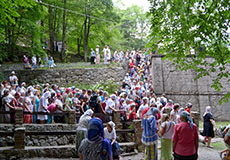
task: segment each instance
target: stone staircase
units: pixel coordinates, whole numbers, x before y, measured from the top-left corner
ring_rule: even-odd
[[[137,148],[137,144],[133,142],[121,142],[123,143],[119,143],[121,150],[121,155],[122,157],[135,155],[138,154],[138,150],[135,148]]]

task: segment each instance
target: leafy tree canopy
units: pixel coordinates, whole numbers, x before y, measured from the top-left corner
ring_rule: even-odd
[[[110,45],[111,50],[120,49],[125,50],[135,48],[137,49],[145,47],[149,28],[149,22],[142,8],[136,6],[132,6],[126,9],[121,9],[115,6],[112,0],[0,0],[0,62],[13,61],[19,61],[23,54],[31,55],[43,56],[45,53],[50,54],[56,59],[66,60],[68,54],[84,56],[86,60],[89,55],[90,48],[94,48],[99,44],[101,51],[105,44],[106,45]],[[58,52],[57,48],[58,42],[62,42],[64,49]]]
[[[180,70],[195,69],[198,73],[197,79],[203,76],[210,75],[212,72],[221,71],[214,80],[212,86],[218,91],[220,91],[222,87],[221,80],[225,79],[229,79],[229,70],[226,70],[226,66],[230,64],[230,32],[230,13],[229,15],[230,4],[228,0],[221,0],[217,1],[209,0],[150,0],[151,8],[149,15],[151,18],[151,41],[149,45],[156,50],[160,43],[159,52],[160,54],[164,54],[166,59],[173,61]],[[230,98],[230,92],[222,99],[226,101]],[[211,62],[207,62],[206,57],[211,57],[215,60]],[[191,54],[190,59],[186,57]],[[192,54],[193,50],[196,54]]]

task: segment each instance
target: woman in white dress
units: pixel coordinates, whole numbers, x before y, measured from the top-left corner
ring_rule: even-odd
[[[104,58],[104,64],[108,64],[108,49],[106,45],[104,49],[103,48]]]
[[[38,112],[48,112],[49,114],[48,108],[47,110],[48,106],[48,98],[52,97],[51,96],[49,91],[46,91],[40,99],[39,107],[38,108]],[[38,115],[37,118],[40,122],[40,124],[44,124],[45,122],[48,118],[48,116],[46,115]]]
[[[96,50],[96,63],[99,64],[100,64],[100,58],[99,45],[97,45]]]

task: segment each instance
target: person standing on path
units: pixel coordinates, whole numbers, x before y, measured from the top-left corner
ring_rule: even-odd
[[[162,117],[162,122],[160,131],[161,137],[162,135],[161,142],[161,156],[160,160],[171,160],[173,159],[172,154],[172,140],[173,132],[175,124],[169,117],[168,114],[163,114]]]
[[[91,64],[95,64],[96,53],[95,52],[93,49],[94,48],[91,48],[91,52],[90,56],[91,60]]]
[[[204,145],[207,139],[208,140],[208,144],[207,147],[212,148],[214,148],[211,145],[211,140],[214,136],[214,127],[216,131],[216,126],[213,115],[212,115],[211,111],[211,107],[209,106],[207,106],[206,109],[206,111],[203,116],[204,123],[203,124],[203,128],[204,128],[203,132],[203,136],[205,136],[204,143],[203,141]]]
[[[197,127],[193,122],[190,115],[187,111],[183,111],[180,115],[181,123],[176,124],[174,128],[173,141],[173,152],[174,160],[197,160],[198,158],[198,143],[199,139],[198,134]]]
[[[100,52],[99,45],[97,45],[96,50],[96,63],[99,64],[100,64]]]
[[[146,114],[144,116],[142,122],[142,127],[143,131],[142,136],[142,142],[145,146],[145,159],[148,160],[157,160],[158,155],[157,154],[157,142],[158,138],[157,131],[158,130],[157,127],[156,119],[154,115],[156,108],[150,108]]]
[[[108,64],[108,55],[109,53],[107,45],[106,45],[103,50],[104,56],[104,64]]]

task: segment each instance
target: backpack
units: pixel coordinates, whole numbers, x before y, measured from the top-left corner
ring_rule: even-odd
[[[91,98],[90,96],[89,104],[90,108],[96,108],[98,103],[97,99],[98,97],[99,96],[95,93],[92,93]]]

